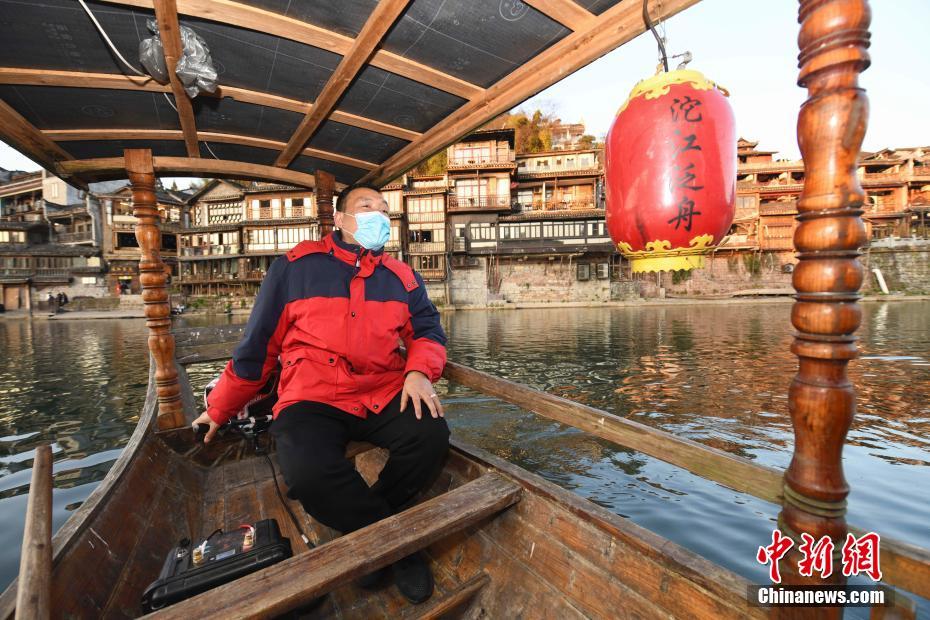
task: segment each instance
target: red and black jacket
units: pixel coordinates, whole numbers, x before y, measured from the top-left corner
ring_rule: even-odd
[[[406,373],[417,369],[434,382],[439,379],[446,361],[446,336],[440,324],[439,313],[429,299],[422,278],[407,265],[379,251],[373,252],[344,242],[337,231],[320,241],[304,241],[273,262],[263,281],[243,337],[208,400],[208,415],[220,425],[233,416],[258,392],[280,359],[282,368],[274,414],[297,401],[322,402],[363,418],[368,412],[379,413],[402,388]],[[399,351],[401,340],[407,349],[406,360]]]

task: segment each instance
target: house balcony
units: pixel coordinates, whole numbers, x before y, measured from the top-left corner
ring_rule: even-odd
[[[464,197],[453,194],[449,196],[447,211],[452,212],[466,212],[471,211],[494,210],[511,211],[511,201],[510,197],[489,196],[477,197]]]
[[[446,193],[449,188],[449,184],[446,180],[426,183],[420,182],[416,186],[411,185],[403,189],[403,196],[418,195],[425,195],[441,193]]]
[[[905,208],[905,206],[894,200],[887,200],[870,204],[868,203],[863,205],[865,217],[871,214],[897,214],[903,212]]]
[[[737,182],[737,190],[756,192],[762,193],[799,192],[803,189],[803,183],[799,182],[794,182],[790,183],[784,182],[770,182],[766,183],[750,182]]]
[[[898,172],[884,173],[866,173],[858,175],[861,183],[866,186],[879,185],[901,185],[905,184],[907,180],[905,174]]]
[[[80,232],[69,232],[57,233],[55,236],[57,242],[64,244],[88,243],[93,243],[93,235],[92,231],[84,231]]]
[[[265,275],[260,271],[250,271],[242,273],[225,273],[203,274],[182,274],[177,281],[181,284],[206,284],[229,283],[260,282]]]
[[[496,252],[500,254],[556,254],[575,253],[584,251],[595,252],[614,252],[614,244],[609,237],[590,236],[592,237],[533,237],[514,239],[502,239],[497,242]],[[488,253],[475,248],[469,253]]]
[[[389,252],[396,252],[402,249],[400,241],[388,241],[384,247],[384,251]]]
[[[0,278],[5,279],[30,279],[35,283],[69,283],[72,277],[70,269],[54,268],[36,268],[0,268]]]
[[[441,211],[433,211],[429,212],[411,212],[407,214],[408,223],[441,223],[445,222],[445,213]]]
[[[593,198],[586,200],[548,201],[544,204],[540,201],[536,201],[525,203],[516,203],[517,211],[524,213],[546,211],[559,211],[582,210],[595,209],[596,206]]]
[[[187,257],[218,256],[228,256],[233,257],[239,255],[241,247],[237,244],[226,244],[224,245],[212,245],[193,247],[187,247],[181,248],[181,257]]]
[[[444,269],[419,269],[417,271],[423,279],[428,281],[433,280],[442,280],[446,278],[446,274]]]
[[[496,154],[485,157],[458,156],[449,159],[446,166],[448,171],[461,170],[494,169],[516,169],[515,152],[508,150],[506,154]]]
[[[767,162],[739,163],[737,166],[738,174],[753,172],[765,172],[780,173],[788,171],[793,172],[803,171],[804,167],[802,162]]]
[[[559,165],[532,167],[528,166],[518,167],[516,172],[518,179],[539,179],[557,177],[586,176],[597,176],[603,172],[596,164],[583,166],[575,165]]]
[[[80,274],[85,275],[98,274],[103,272],[103,266],[99,265],[93,266],[86,265],[82,266],[71,267],[70,271],[74,274]]]
[[[446,245],[445,242],[410,242],[408,246],[408,252],[411,254],[434,254],[445,253],[446,249]]]

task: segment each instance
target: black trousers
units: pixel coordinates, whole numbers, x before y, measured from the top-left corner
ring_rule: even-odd
[[[412,403],[408,401],[406,412],[400,412],[400,392],[380,413],[363,419],[322,403],[306,401],[293,404],[280,412],[270,431],[276,442],[278,460],[291,497],[299,500],[308,514],[321,523],[343,533],[355,531],[402,510],[438,474],[448,449],[449,428],[443,418],[432,418],[426,406],[422,405],[423,417],[417,421]],[[390,456],[376,483],[370,488],[344,453],[349,440],[366,441],[389,450]]]

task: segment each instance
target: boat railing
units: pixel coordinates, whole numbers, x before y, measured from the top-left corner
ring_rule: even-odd
[[[447,362],[442,376],[449,381],[494,397],[624,447],[638,451],[734,490],[774,504],[781,504],[783,499],[783,471],[624,418],[603,410],[560,397],[453,362]],[[880,554],[884,582],[930,599],[930,551],[882,535]],[[184,365],[229,360],[234,345],[242,338],[244,325],[225,326],[187,329],[175,331],[177,364]],[[848,530],[858,537],[869,531],[849,525]]]

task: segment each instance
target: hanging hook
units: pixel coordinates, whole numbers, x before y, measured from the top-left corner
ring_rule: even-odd
[[[661,54],[664,71],[668,72],[669,70],[667,54],[664,43],[657,33],[649,15],[647,6],[648,4],[648,0],[643,0],[643,18],[645,23],[654,36],[658,44],[659,50]]]

